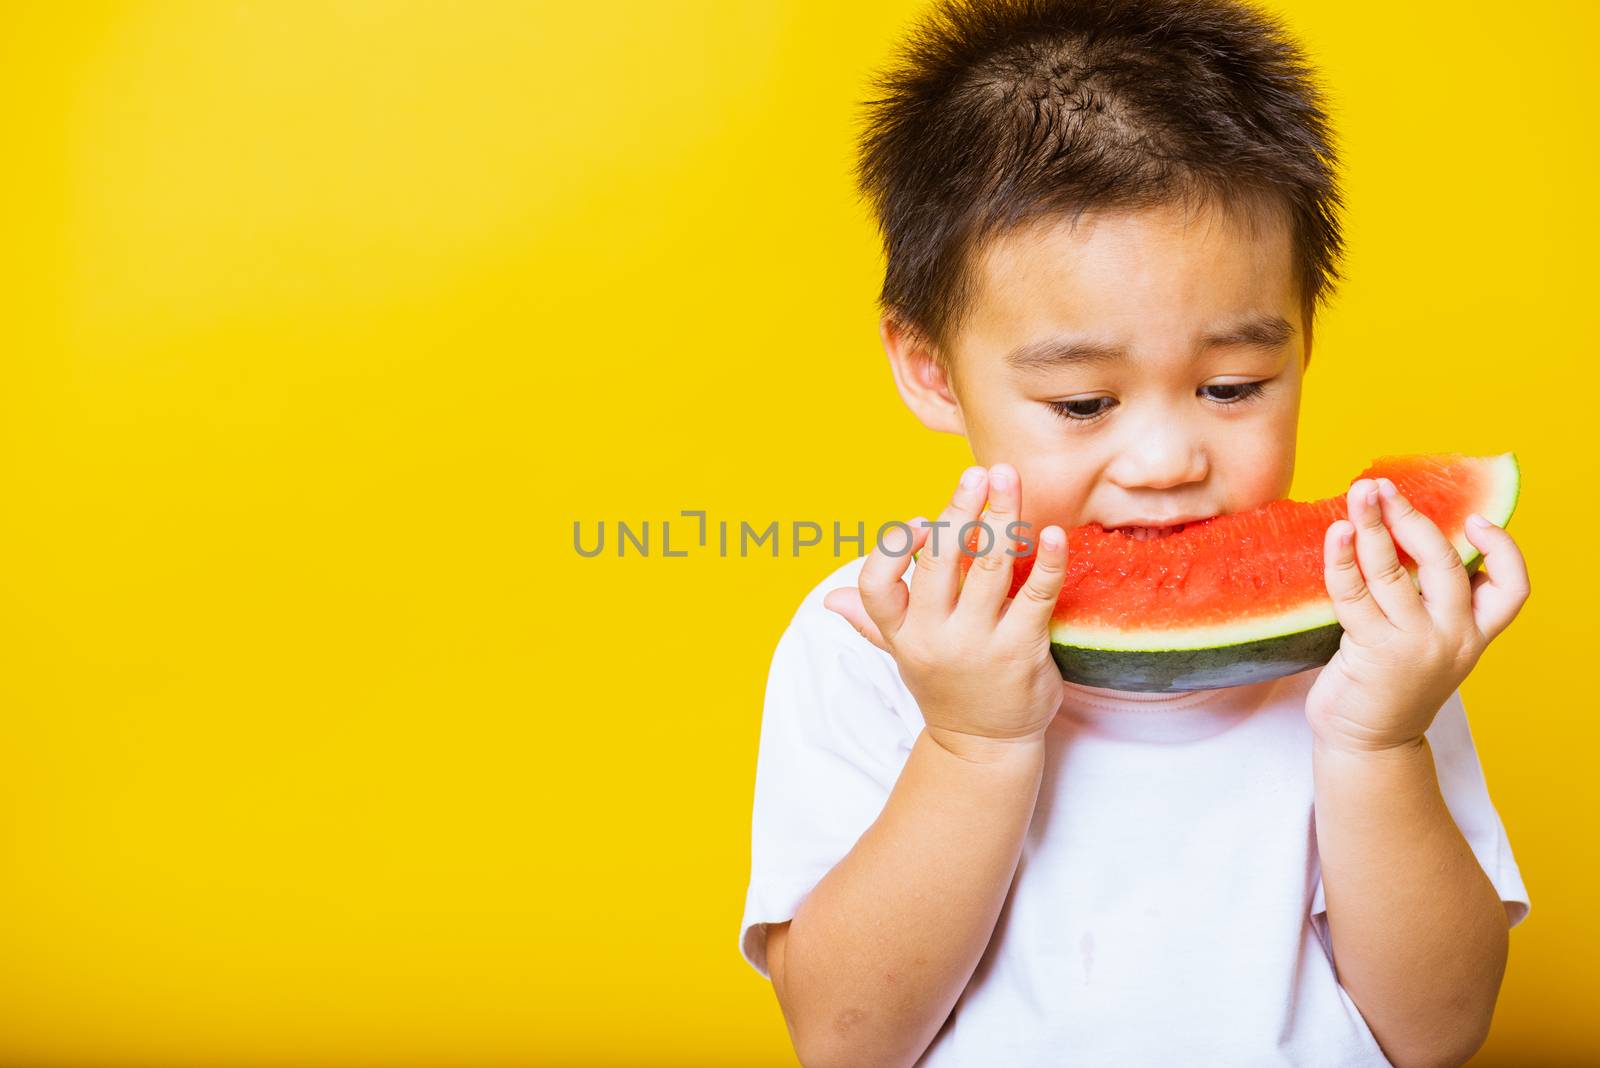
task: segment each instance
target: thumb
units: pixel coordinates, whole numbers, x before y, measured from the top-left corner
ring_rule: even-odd
[[[886,652],[890,651],[879,629],[867,613],[861,600],[859,588],[853,587],[842,587],[831,591],[824,597],[823,606],[842,617],[863,637],[876,647]]]

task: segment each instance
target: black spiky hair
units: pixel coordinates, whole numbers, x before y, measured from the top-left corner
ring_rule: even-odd
[[[1240,0],[939,0],[900,47],[892,65],[874,78],[858,148],[857,183],[878,221],[887,261],[879,308],[928,344],[942,363],[970,308],[974,261],[987,242],[1045,216],[1079,217],[1084,211],[1127,210],[1170,203],[1213,204],[1254,219],[1262,209],[1284,214],[1289,222],[1306,329],[1338,281],[1342,246],[1336,148],[1311,65],[1278,19]]]

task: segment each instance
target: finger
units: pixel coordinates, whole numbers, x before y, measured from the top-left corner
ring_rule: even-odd
[[[961,577],[960,568],[962,553],[957,537],[958,530],[977,515],[985,499],[987,488],[987,470],[982,467],[970,467],[964,473],[950,502],[937,519],[940,526],[931,531],[927,549],[919,553],[911,584],[910,603],[913,609],[935,611],[942,618],[950,613],[955,605]]]
[[[1065,533],[1060,526],[1050,525],[1041,530],[1034,560],[1026,581],[1009,603],[997,630],[1007,635],[1009,641],[1017,641],[1048,634],[1050,623],[1057,607],[1064,580],[1068,553]]]
[[[1011,591],[1014,557],[1014,543],[1008,531],[1020,512],[1020,482],[1018,472],[1010,464],[996,464],[989,471],[990,498],[988,510],[977,519],[976,542],[970,568],[959,590],[956,610],[958,614],[992,622],[998,618]],[[958,538],[958,544],[965,545],[965,539]]]
[[[1486,522],[1480,527],[1469,518],[1465,528],[1468,539],[1483,555],[1482,566],[1472,579],[1471,594],[1474,618],[1481,633],[1491,640],[1509,625],[1532,592],[1524,557],[1514,540],[1504,528]]]
[[[868,618],[885,641],[891,641],[903,622],[907,612],[909,591],[902,577],[910,563],[913,555],[929,537],[924,518],[919,516],[909,524],[911,535],[909,543],[904,538],[905,530],[894,531],[892,527],[880,535],[878,543],[866,559],[858,576],[858,601]],[[825,606],[839,611],[824,597]]]
[[[830,591],[824,598],[823,605],[843,617],[854,629],[875,646],[887,652],[891,651],[887,641],[864,607],[860,589],[856,587],[842,587]],[[904,583],[897,583],[904,590]]]
[[[1373,597],[1357,563],[1354,542],[1355,526],[1348,520],[1339,520],[1330,525],[1325,533],[1324,552],[1324,581],[1332,601],[1338,622],[1353,639],[1363,644],[1376,644],[1391,624]]]
[[[1373,479],[1358,479],[1348,494],[1349,514],[1356,527],[1355,546],[1359,565],[1369,590],[1391,623],[1402,629],[1418,629],[1431,624],[1431,618],[1422,604],[1415,582],[1399,560],[1395,545],[1376,501],[1377,485]]]
[[[1386,478],[1379,478],[1380,509],[1397,545],[1417,563],[1417,574],[1423,600],[1433,619],[1441,623],[1464,618],[1471,610],[1469,579],[1459,552],[1433,520],[1419,510]]]

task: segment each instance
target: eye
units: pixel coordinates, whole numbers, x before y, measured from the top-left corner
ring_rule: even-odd
[[[1109,408],[1098,407],[1102,401],[1111,401],[1114,406],[1115,401],[1108,397],[1096,397],[1094,398],[1047,402],[1048,406],[1060,416],[1068,421],[1091,422],[1103,415]]]
[[[1243,403],[1260,395],[1264,391],[1265,381],[1243,383],[1221,384],[1202,387],[1202,390],[1219,390],[1224,392],[1224,396],[1210,396],[1212,400],[1224,405],[1234,405]]]

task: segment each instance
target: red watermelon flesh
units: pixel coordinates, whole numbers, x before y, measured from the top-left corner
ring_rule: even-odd
[[[1165,691],[1212,688],[1269,678],[1325,663],[1337,648],[1340,630],[1323,579],[1323,543],[1328,526],[1348,515],[1345,494],[1309,502],[1278,500],[1249,511],[1199,521],[1165,537],[1142,540],[1092,524],[1069,530],[1067,574],[1051,628],[1053,651],[1065,677],[1088,684],[1120,689]],[[1511,516],[1519,492],[1520,472],[1513,453],[1490,456],[1439,454],[1381,457],[1355,479],[1389,477],[1402,495],[1440,527],[1472,571],[1480,564],[1479,552],[1464,538],[1464,519],[1475,511],[1502,526]],[[1033,558],[1015,560],[1013,593],[1024,583]],[[1415,562],[1401,549],[1400,559],[1414,574]]]

